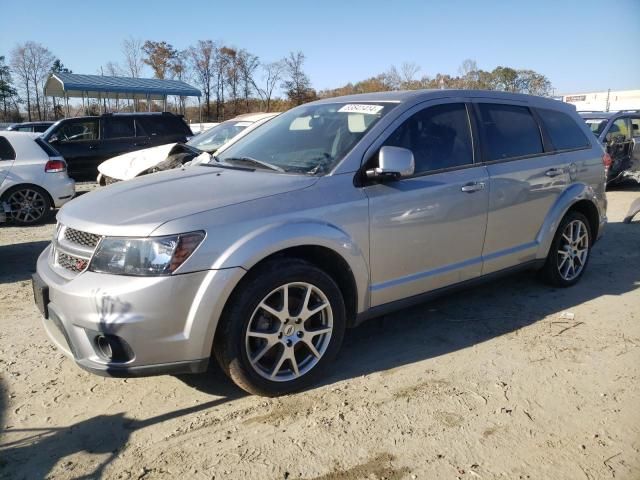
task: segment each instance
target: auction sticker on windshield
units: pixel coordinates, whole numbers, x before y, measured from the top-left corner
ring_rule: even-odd
[[[338,112],[354,113],[369,114],[377,114],[385,107],[381,105],[363,104],[347,104],[340,108]]]

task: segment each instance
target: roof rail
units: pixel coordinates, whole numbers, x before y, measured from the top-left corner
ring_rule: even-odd
[[[618,113],[640,113],[640,110],[638,109],[626,109],[622,110],[619,110]]]
[[[610,113],[600,110],[577,110],[578,113]]]

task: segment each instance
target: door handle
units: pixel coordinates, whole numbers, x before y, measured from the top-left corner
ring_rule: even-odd
[[[461,191],[467,193],[471,193],[479,191],[484,189],[485,187],[485,183],[481,182],[471,182],[461,187]]]
[[[98,148],[98,145],[90,145],[89,148],[90,150],[94,150]]]
[[[546,176],[551,177],[555,177],[560,175],[564,173],[564,169],[557,168],[554,168],[547,170],[545,173]]]

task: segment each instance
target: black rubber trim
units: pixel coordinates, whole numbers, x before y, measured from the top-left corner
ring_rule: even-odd
[[[445,287],[380,305],[360,313],[356,317],[355,322],[349,325],[353,327],[357,326],[367,320],[381,316],[395,311],[413,306],[453,292],[488,282],[497,278],[521,271],[538,269],[544,265],[546,259],[538,259],[484,275]]]
[[[197,360],[159,364],[135,366],[108,366],[110,365],[98,366],[83,359],[76,361],[77,365],[81,368],[91,373],[105,377],[123,378],[136,377],[144,377],[162,375],[190,374],[202,373],[206,371],[208,367],[210,359],[206,358]]]

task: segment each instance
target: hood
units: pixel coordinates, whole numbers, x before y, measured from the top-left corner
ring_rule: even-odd
[[[79,230],[102,235],[125,236],[148,236],[163,223],[190,215],[305,188],[314,184],[318,178],[300,175],[278,174],[260,170],[243,171],[217,167],[195,166],[189,168],[169,170],[139,177],[127,182],[120,182],[77,197],[65,205],[58,214],[58,219],[61,223]]]
[[[114,157],[101,163],[98,167],[98,171],[102,174],[115,179],[122,180],[128,180],[134,178],[142,172],[150,168],[166,159],[170,152],[178,143],[172,143],[127,153]]]

